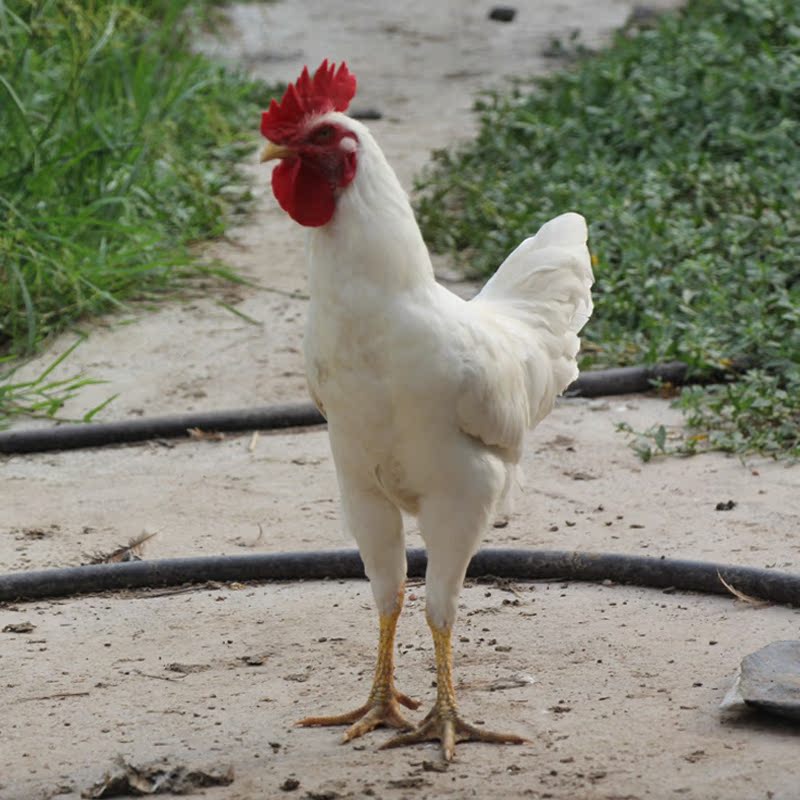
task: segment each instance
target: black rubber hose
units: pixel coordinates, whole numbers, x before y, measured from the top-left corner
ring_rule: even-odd
[[[644,392],[650,390],[656,382],[670,383],[677,386],[686,383],[688,367],[684,362],[671,362],[650,367],[638,366],[585,371],[563,392],[567,397],[594,397]]]
[[[305,403],[213,412],[202,412],[110,422],[71,425],[31,430],[21,430],[0,433],[0,452],[5,454],[56,451],[137,442],[160,438],[187,437],[191,428],[209,432],[238,432],[254,430],[268,430],[323,425],[326,420],[312,404]],[[683,384],[687,376],[687,365],[680,361],[649,367],[627,367],[584,372],[564,393],[570,397],[592,397],[649,391],[655,381],[669,382],[675,385]]]
[[[143,441],[161,438],[188,437],[192,429],[217,432],[237,432],[253,430],[273,430],[326,424],[325,420],[314,405],[307,403],[212,412],[203,412],[135,419],[123,421],[67,425],[51,428],[12,431],[0,433],[0,454],[25,453],[84,448]]]
[[[88,566],[0,575],[0,601],[30,600],[135,588],[156,588],[211,581],[281,581],[364,578],[363,565],[357,550],[331,550],[325,551],[169,559]],[[471,577],[487,576],[519,580],[609,581],[640,586],[718,594],[729,593],[720,578],[744,594],[780,604],[800,605],[800,575],[772,570],[695,561],[601,553],[488,548],[478,552],[471,561],[468,572]],[[427,561],[424,549],[409,549],[408,554],[408,576],[423,577]]]

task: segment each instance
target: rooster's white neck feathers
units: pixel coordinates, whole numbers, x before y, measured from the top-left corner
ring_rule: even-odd
[[[413,214],[407,195],[385,157],[366,126],[338,112],[333,112],[325,116],[333,123],[350,128],[358,137],[358,158],[355,179],[338,193],[335,215],[328,224],[310,231],[308,240],[311,289],[323,291],[334,280],[340,287],[374,282],[388,293],[409,290],[432,284],[434,279],[429,255]]]

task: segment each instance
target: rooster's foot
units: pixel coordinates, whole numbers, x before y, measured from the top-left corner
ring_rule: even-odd
[[[437,740],[441,741],[441,750],[444,761],[450,761],[454,758],[456,742],[474,741],[507,744],[522,744],[529,741],[517,735],[493,732],[470,724],[462,720],[454,708],[439,708],[435,706],[432,710],[414,731],[396,736],[384,744],[381,749],[390,748]]]
[[[359,737],[381,726],[410,731],[414,726],[401,712],[400,705],[413,710],[419,707],[419,702],[392,688],[389,698],[372,697],[362,706],[350,712],[334,716],[308,717],[299,721],[297,725],[304,727],[350,725],[342,739],[343,743]]]

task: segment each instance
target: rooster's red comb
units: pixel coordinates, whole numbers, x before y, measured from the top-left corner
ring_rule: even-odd
[[[311,77],[306,66],[296,83],[290,83],[280,103],[272,99],[269,109],[262,114],[261,133],[269,140],[278,143],[282,143],[291,137],[304,117],[310,114],[318,114],[330,111],[345,111],[356,92],[356,78],[348,69],[346,63],[342,62],[337,71],[335,63],[329,64],[326,58]]]

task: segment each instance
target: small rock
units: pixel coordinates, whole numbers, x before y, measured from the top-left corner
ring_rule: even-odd
[[[488,17],[490,20],[507,23],[514,20],[516,13],[516,8],[509,6],[495,6],[490,11]]]
[[[774,642],[747,656],[742,660],[739,674],[734,685],[723,703],[723,708],[732,707],[731,694],[738,701],[770,713],[800,721],[800,639]]]
[[[737,505],[736,501],[732,500],[728,500],[726,501],[722,501],[717,503],[715,507],[715,511],[728,511],[734,509]]]
[[[300,782],[297,778],[289,777],[284,780],[280,786],[280,790],[288,792],[296,790],[300,786]]]
[[[358,120],[379,120],[383,118],[383,113],[377,109],[371,108],[363,108],[361,109],[357,108],[348,112],[348,116]]]
[[[113,769],[105,774],[103,778],[81,794],[85,798],[103,798],[107,797],[156,794],[193,794],[199,787],[228,786],[233,782],[234,776],[232,766],[189,767],[171,762],[165,758],[158,761],[140,765],[129,762],[120,756],[116,761]]]

